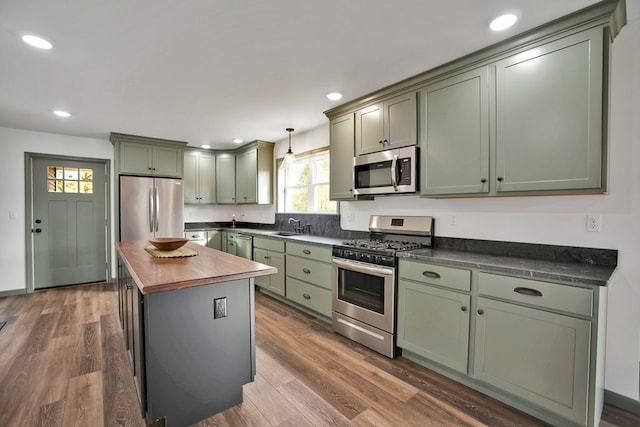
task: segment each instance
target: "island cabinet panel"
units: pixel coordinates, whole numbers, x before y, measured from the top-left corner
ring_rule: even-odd
[[[514,55],[496,63],[496,189],[498,193],[520,191],[585,189],[600,189],[602,185],[603,134],[602,130],[603,112],[603,39],[602,28],[594,28]]]
[[[353,163],[355,143],[355,121],[353,112],[345,115],[335,118],[330,121],[330,200],[351,200],[355,198],[353,190],[354,184],[353,167]]]
[[[421,178],[420,189],[421,195],[458,194],[485,194],[489,192],[489,68],[485,66],[432,84],[420,90],[421,114]]]
[[[560,415],[569,420],[584,425],[588,424],[589,385],[589,372],[591,321],[567,316],[480,297],[478,301],[475,341],[474,377]]]
[[[251,382],[253,378],[255,356],[253,346],[253,288],[247,279],[218,283],[214,286],[203,286],[173,291],[157,293],[145,296],[144,330],[145,334],[147,393],[147,422],[165,417],[169,426],[191,425],[242,402],[242,385]],[[214,306],[224,300],[227,308],[225,317],[214,318]]]

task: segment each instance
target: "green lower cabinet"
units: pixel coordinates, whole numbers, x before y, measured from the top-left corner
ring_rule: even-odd
[[[331,291],[325,288],[319,287],[309,283],[301,281],[289,276],[287,279],[287,299],[310,309],[327,317],[331,317]]]
[[[470,295],[437,288],[400,279],[398,292],[397,346],[460,372],[467,374],[469,342]]]
[[[279,270],[276,274],[264,276],[259,276],[255,278],[255,285],[259,286],[279,295],[284,296],[285,294],[285,254],[259,248],[254,248],[254,261],[269,265],[277,268]]]
[[[477,304],[474,365],[473,376],[477,379],[497,387],[542,408],[582,425],[588,425],[588,404],[591,321],[480,297]]]

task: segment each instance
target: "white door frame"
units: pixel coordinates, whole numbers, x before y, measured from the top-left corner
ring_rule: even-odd
[[[34,283],[34,271],[32,234],[33,200],[33,179],[32,160],[36,158],[43,158],[58,159],[72,161],[86,161],[102,163],[105,165],[106,176],[105,179],[105,237],[105,251],[106,257],[105,261],[106,275],[106,279],[110,281],[112,264],[111,255],[111,198],[110,193],[111,183],[110,160],[108,159],[57,155],[42,153],[25,152],[25,244],[26,250],[25,254],[26,268],[26,293],[33,293],[35,288]]]

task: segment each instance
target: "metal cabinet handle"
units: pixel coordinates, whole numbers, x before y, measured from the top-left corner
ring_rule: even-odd
[[[303,296],[305,299],[310,300],[311,298],[311,296],[309,294],[305,293],[304,292]]]
[[[524,287],[516,287],[515,289],[514,287],[514,292],[525,295],[532,296],[542,297],[543,295],[541,291],[535,289]]]
[[[486,178],[482,178],[481,181],[481,183],[486,183],[487,181],[487,179]]]
[[[478,309],[477,312],[479,315],[483,315],[484,314],[484,310],[482,309]]]
[[[311,254],[311,251],[307,249],[304,249],[302,252],[307,255]]]
[[[430,271],[423,271],[422,273],[425,277],[438,279],[441,278],[440,274],[436,272]]]
[[[268,256],[264,256],[263,258],[268,260],[269,259],[271,258]]]
[[[497,181],[501,182],[502,180],[503,182],[503,177],[499,177],[501,176],[497,177]]]
[[[307,274],[309,274],[312,272],[307,268],[303,268],[302,271]]]
[[[32,230],[36,233],[41,233],[42,231],[42,229],[41,228],[37,228],[34,230]]]
[[[462,306],[461,309],[461,311],[465,312],[467,311],[467,307],[466,306]]]

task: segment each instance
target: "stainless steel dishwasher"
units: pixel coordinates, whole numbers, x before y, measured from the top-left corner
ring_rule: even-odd
[[[236,255],[242,257],[249,259],[252,259],[252,245],[253,237],[250,235],[240,234],[236,234]]]

